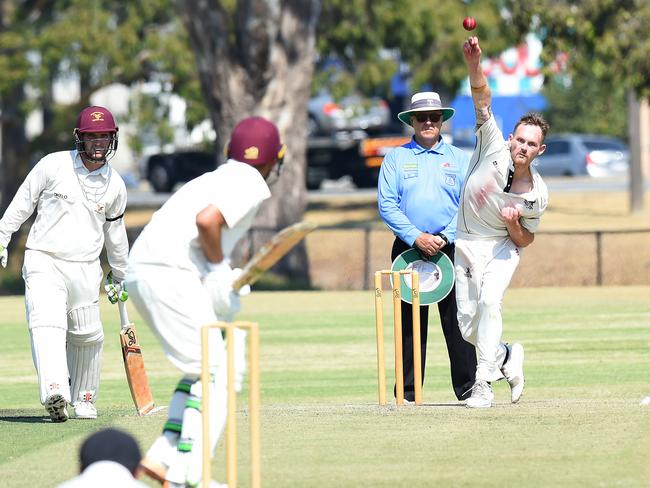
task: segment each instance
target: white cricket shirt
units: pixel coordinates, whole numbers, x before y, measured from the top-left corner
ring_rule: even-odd
[[[477,130],[477,144],[470,162],[459,210],[457,230],[457,238],[470,239],[486,239],[508,237],[508,232],[500,210],[506,206],[514,206],[521,211],[521,225],[534,234],[548,203],[548,189],[537,171],[532,165],[530,168],[533,180],[533,187],[531,191],[521,194],[510,193],[510,189],[514,172],[514,166],[508,146],[493,116]]]
[[[229,258],[236,244],[248,230],[261,203],[271,196],[269,187],[257,169],[250,165],[230,159],[224,164],[219,166],[216,170],[206,173],[183,185],[153,216],[134,243],[129,258],[130,264],[146,264],[168,266],[204,275],[207,271],[207,260],[200,246],[196,218],[199,213],[210,205],[216,206],[224,216],[227,226],[222,228],[222,250],[225,258]]]
[[[122,217],[126,208],[127,194],[124,182],[118,173],[108,164],[103,165],[100,169],[90,172],[85,167],[77,150],[56,152],[47,155],[38,162],[21,185],[0,222],[0,245],[7,247],[14,232],[37,210],[37,216],[30,230],[26,244],[26,248],[47,252],[61,259],[71,261],[93,261],[98,258],[105,242],[110,264],[117,276],[125,273],[128,253],[128,243]]]

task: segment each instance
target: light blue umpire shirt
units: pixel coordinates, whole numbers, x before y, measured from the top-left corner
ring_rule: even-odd
[[[462,187],[464,183],[469,163],[469,156],[462,150],[441,140],[432,149],[426,149],[419,145],[413,136],[410,142],[392,150],[385,157],[381,166],[378,184],[378,209],[381,217],[392,232],[409,246],[413,246],[416,239],[421,233],[442,234],[453,244],[456,237],[456,225]]]

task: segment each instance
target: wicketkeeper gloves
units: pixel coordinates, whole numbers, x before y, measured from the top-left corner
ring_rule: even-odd
[[[112,271],[110,271],[106,278],[106,283],[104,287],[107,293],[108,299],[112,304],[116,304],[118,301],[123,302],[127,301],[129,296],[124,283],[113,278]]]
[[[6,248],[5,247],[0,245],[0,265],[4,268],[6,268],[8,257],[8,252]]]

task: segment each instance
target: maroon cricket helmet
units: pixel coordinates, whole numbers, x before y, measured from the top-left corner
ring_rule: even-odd
[[[108,109],[100,106],[90,106],[83,109],[80,113],[78,117],[76,126],[73,132],[76,149],[80,154],[94,162],[105,162],[115,154],[118,146],[118,133],[119,129],[115,122],[113,115]],[[101,158],[97,159],[91,154],[86,151],[84,143],[79,134],[84,133],[111,133],[111,139],[105,155]]]
[[[238,161],[252,165],[261,165],[282,159],[285,151],[285,146],[281,143],[278,129],[273,123],[261,117],[256,116],[241,120],[235,127],[232,132],[227,152],[228,157]]]
[[[79,115],[76,126],[77,131],[82,133],[95,132],[93,133],[108,132],[117,132],[118,128],[111,112],[106,108],[99,106],[89,106],[82,110]]]

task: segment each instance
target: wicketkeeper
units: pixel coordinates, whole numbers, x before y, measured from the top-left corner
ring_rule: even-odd
[[[266,180],[279,173],[285,149],[274,124],[261,117],[250,117],[239,122],[234,129],[227,149],[228,161],[216,169],[185,184],[155,213],[134,244],[130,256],[126,282],[135,305],[160,342],[170,362],[183,373],[170,402],[168,418],[161,435],[150,448],[142,462],[142,467],[147,474],[171,487],[197,486],[201,479],[202,466],[201,373],[201,326],[222,321],[231,322],[240,308],[240,295],[250,291],[250,286],[234,291],[232,285],[240,270],[231,269],[229,259],[238,242],[249,229],[262,202],[272,196]],[[223,429],[227,412],[226,358],[223,339],[219,334],[211,334],[211,393],[215,400],[211,402],[211,446],[213,450]],[[244,331],[238,331],[235,340],[236,368],[240,382],[244,363]]]
[[[40,399],[54,423],[68,420],[67,404],[72,404],[75,418],[92,419],[98,417],[95,405],[98,393],[104,334],[99,312],[99,291],[103,273],[99,257],[105,244],[111,271],[107,279],[106,288],[112,303],[126,300],[128,295],[121,285],[126,270],[128,246],[123,217],[127,200],[125,184],[119,174],[107,162],[117,149],[118,129],[112,114],[105,107],[91,106],[81,110],[74,133],[75,149],[48,154],[38,162],[22,184],[0,221],[0,265],[6,266],[7,250],[12,234],[38,209],[37,215],[28,235],[22,272],[25,283],[25,303],[34,363],[38,377]]]

